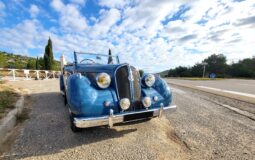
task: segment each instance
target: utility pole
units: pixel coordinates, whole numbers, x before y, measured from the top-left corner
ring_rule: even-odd
[[[207,63],[205,62],[202,63],[203,67],[203,79],[205,76],[205,71]]]

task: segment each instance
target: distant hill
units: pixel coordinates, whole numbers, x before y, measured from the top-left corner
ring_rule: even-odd
[[[161,77],[167,77],[168,73],[169,70],[164,70],[166,71],[163,71],[159,73]]]
[[[3,52],[0,51],[0,68],[10,68],[25,69],[27,66],[27,64],[29,60],[33,60],[36,61],[36,59],[34,58],[20,55],[16,55],[11,53]]]
[[[0,68],[7,68],[24,69],[36,69],[36,58],[32,57],[25,56],[21,55],[18,55],[11,53],[4,52],[0,51]],[[39,69],[43,70],[44,68],[44,62],[42,57],[39,57],[38,64]],[[54,61],[54,70],[60,70],[60,62],[58,61]]]

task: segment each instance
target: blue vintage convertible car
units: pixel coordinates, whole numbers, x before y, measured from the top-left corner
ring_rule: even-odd
[[[99,126],[107,126],[111,127],[115,124],[155,117],[160,117],[165,110],[170,110],[168,113],[176,110],[176,106],[170,105],[172,101],[172,94],[170,88],[164,80],[157,75],[149,74],[145,73],[141,76],[138,70],[134,67],[126,63],[119,63],[119,59],[118,56],[88,53],[82,53],[74,52],[74,63],[72,64],[63,65],[62,74],[60,77],[60,89],[64,96],[65,102],[69,109],[70,114],[71,128],[74,132],[80,131],[83,128]],[[61,63],[64,64],[63,60]]]

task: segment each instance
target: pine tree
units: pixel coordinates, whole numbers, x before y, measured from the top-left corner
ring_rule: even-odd
[[[52,70],[53,68],[53,64],[54,60],[52,48],[52,42],[50,38],[49,37],[48,43],[45,47],[44,60],[44,69],[48,70]]]

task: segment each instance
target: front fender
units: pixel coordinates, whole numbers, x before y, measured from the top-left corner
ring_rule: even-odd
[[[169,106],[171,104],[172,100],[172,93],[170,88],[167,84],[163,79],[156,75],[155,76],[155,82],[153,86],[149,88],[147,87],[143,88],[142,91],[143,95],[145,96],[149,96],[153,100],[153,97],[156,96],[158,97],[158,101],[154,102],[156,101],[152,101],[152,107],[160,107],[160,104],[163,103],[165,107],[166,106]]]
[[[68,77],[67,84],[67,97],[68,103],[70,107],[71,112],[75,114],[77,116],[83,116],[88,117],[104,115],[108,115],[111,108],[115,110],[117,109],[117,108],[115,104],[117,100],[116,99],[116,94],[114,95],[113,91],[110,89],[105,89],[103,90],[94,88],[88,78],[83,76],[79,74],[73,74]],[[110,102],[110,106],[105,108],[104,104],[105,100]]]

